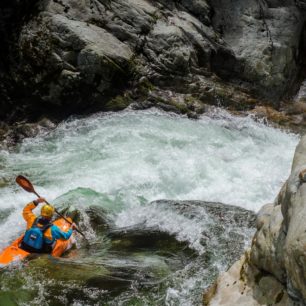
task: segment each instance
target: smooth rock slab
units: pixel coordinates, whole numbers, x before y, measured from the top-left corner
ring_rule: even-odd
[[[122,43],[116,38],[105,30],[99,27],[80,21],[70,20],[64,16],[60,15],[55,15],[51,17],[51,26],[50,28],[54,31],[54,35],[58,34],[60,38],[69,43],[74,50],[79,51],[85,47],[89,48],[95,46],[94,48],[96,53],[101,56],[105,55],[116,60],[129,60],[132,55],[131,49],[126,45]]]

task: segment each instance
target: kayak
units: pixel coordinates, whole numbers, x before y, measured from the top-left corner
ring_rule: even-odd
[[[13,262],[20,261],[32,254],[20,248],[19,246],[23,238],[23,235],[17,239],[9,246],[2,251],[0,255],[0,268],[2,268]],[[55,245],[51,254],[54,257],[60,257],[63,253],[67,251],[73,246],[74,242],[74,237],[73,233],[68,240],[57,240]],[[53,224],[58,226],[62,231],[67,232],[70,228],[70,224],[61,218],[54,221]],[[71,217],[66,219],[72,222]]]

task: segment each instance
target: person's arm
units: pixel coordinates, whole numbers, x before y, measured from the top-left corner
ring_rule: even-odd
[[[25,206],[23,210],[23,214],[22,214],[24,219],[27,223],[27,226],[28,228],[32,226],[32,224],[36,218],[37,216],[33,213],[33,209],[35,209],[39,203],[41,203],[45,201],[43,198],[38,198],[40,199],[34,200],[34,201],[29,203]]]
[[[51,229],[52,237],[52,238],[57,240],[58,239],[68,240],[71,236],[73,231],[71,227],[67,232],[65,232],[60,230],[60,228],[55,225],[53,225]]]

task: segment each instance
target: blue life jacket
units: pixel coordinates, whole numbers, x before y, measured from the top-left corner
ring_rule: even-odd
[[[24,245],[28,248],[32,250],[33,252],[37,251],[38,252],[42,251],[44,246],[44,232],[53,225],[52,224],[51,222],[50,222],[43,224],[40,223],[40,218],[36,218],[31,228],[26,231],[22,242],[22,245]]]

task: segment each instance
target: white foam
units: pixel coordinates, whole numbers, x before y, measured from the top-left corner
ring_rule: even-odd
[[[124,208],[117,218],[117,224],[123,226],[141,222],[145,214],[151,216],[151,222],[172,233],[176,233],[180,239],[186,239],[197,248],[196,242],[200,237],[189,233],[196,232],[197,225],[181,219],[179,215],[159,215],[158,211],[142,204],[158,199],[194,199],[220,202],[242,206],[256,211],[264,204],[273,200],[289,173],[294,150],[299,137],[269,127],[254,121],[250,118],[236,118],[221,110],[204,116],[196,121],[154,110],[136,112],[128,111],[118,113],[100,114],[84,119],[73,119],[61,124],[56,130],[48,135],[25,140],[17,153],[0,152],[1,176],[13,178],[18,174],[26,174],[34,183],[39,193],[51,201],[70,190],[80,187],[89,188],[108,195],[111,199],[119,199],[124,204]],[[0,248],[24,229],[21,213],[22,208],[28,201],[33,200],[32,196],[12,185],[1,189],[0,209],[15,207],[14,211],[9,218],[0,224]],[[182,224],[191,230],[185,231]]]
[[[175,234],[177,239],[180,241],[188,241],[191,248],[197,250],[199,254],[205,253],[205,248],[201,243],[201,239],[203,238],[203,234],[209,225],[209,221],[204,208],[198,207],[197,212],[195,217],[189,218],[175,211],[170,207],[168,208],[162,207],[158,204],[153,203],[152,205],[144,206],[134,205],[134,207],[120,213],[116,221],[116,225],[120,227],[127,226],[131,226],[131,225],[145,222],[146,227],[158,227],[161,231]]]

